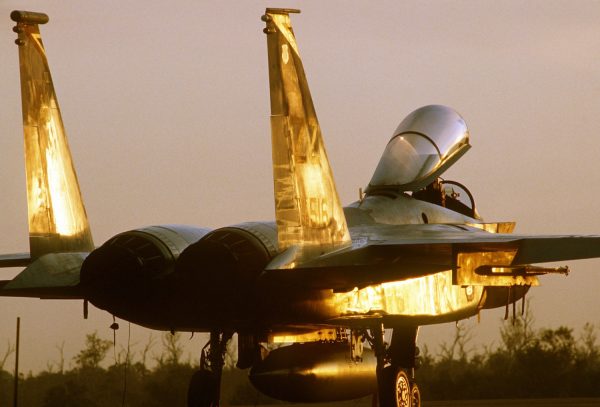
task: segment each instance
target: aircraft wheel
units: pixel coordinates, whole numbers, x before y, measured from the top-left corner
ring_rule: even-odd
[[[411,407],[412,392],[409,379],[405,371],[401,369],[399,369],[396,375],[395,384],[395,396],[396,406],[401,407]]]
[[[414,382],[411,388],[411,407],[421,407],[421,396],[419,388],[417,384],[415,383]]]
[[[409,379],[405,371],[401,369],[389,366],[385,368],[382,376],[382,380],[379,384],[381,387],[379,392],[380,398],[379,396],[380,407],[412,407],[412,392]]]
[[[218,387],[217,380],[211,372],[206,370],[198,370],[193,375],[190,381],[188,390],[187,405],[189,407],[209,407],[218,405],[218,394],[216,400],[215,397],[216,390]]]

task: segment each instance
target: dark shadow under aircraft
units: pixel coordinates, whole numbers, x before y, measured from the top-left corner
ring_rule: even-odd
[[[250,380],[260,391],[282,400],[309,402],[344,400],[374,394],[381,406],[420,406],[420,393],[413,374],[419,357],[416,341],[419,326],[456,321],[479,314],[483,309],[516,306],[542,274],[568,272],[567,268],[549,268],[533,264],[564,260],[600,257],[600,236],[541,236],[513,235],[513,222],[485,223],[477,212],[472,194],[460,183],[440,178],[470,147],[468,129],[462,117],[449,107],[434,105],[418,108],[404,119],[393,134],[360,201],[341,207],[289,16],[294,10],[268,8],[264,16],[269,69],[275,214],[274,222],[250,222],[214,229],[175,225],[150,226],[117,234],[99,247],[94,246],[39,30],[49,20],[45,14],[13,11],[20,62],[30,245],[29,253],[0,255],[1,267],[25,267],[14,279],[0,282],[0,296],[83,300],[86,315],[88,302],[118,317],[152,329],[211,333],[201,356],[200,370],[192,377],[188,397],[190,406],[218,406],[225,347],[234,333],[238,335],[238,368],[250,368]],[[266,343],[289,343],[268,353]],[[389,343],[384,342],[384,328],[393,331]]]

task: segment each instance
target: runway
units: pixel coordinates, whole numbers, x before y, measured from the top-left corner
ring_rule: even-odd
[[[507,400],[479,400],[435,401],[423,402],[424,407],[497,407],[556,407],[560,406],[579,407],[583,407],[600,406],[600,398],[563,398],[561,399],[529,399]]]
[[[442,401],[423,401],[423,407],[567,407],[596,407],[600,406],[600,398],[559,398],[557,399],[511,399],[489,400],[464,400]],[[294,407],[372,407],[371,397],[358,400],[336,403],[293,403]],[[279,403],[272,405],[265,405],[260,407],[272,407],[281,405]],[[259,407],[249,405],[239,407]]]

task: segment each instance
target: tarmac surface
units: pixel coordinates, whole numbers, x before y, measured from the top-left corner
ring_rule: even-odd
[[[583,407],[600,406],[600,399],[596,398],[566,398],[562,399],[534,399],[504,400],[485,400],[441,401],[423,401],[423,407],[456,407],[460,406],[469,407],[485,407],[489,406],[494,407],[555,407],[561,406],[578,407]]]
[[[442,401],[423,401],[422,406],[425,407],[560,407],[591,407],[596,406],[600,407],[600,398],[560,398],[558,399],[522,399],[514,400],[510,399],[492,400],[464,400]],[[268,407],[275,407],[287,405],[292,405],[296,407],[371,407],[372,404],[370,398],[363,398],[363,399],[345,402],[331,403],[313,403],[309,404],[295,403],[273,404]],[[267,407],[266,405],[259,407]]]

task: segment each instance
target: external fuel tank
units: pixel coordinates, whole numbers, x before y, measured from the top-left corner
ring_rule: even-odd
[[[257,389],[268,396],[282,400],[293,402],[319,402],[349,400],[366,396],[375,393],[377,388],[375,371],[376,365],[376,359],[371,349],[364,348],[361,360],[352,360],[349,343],[310,342],[312,343],[295,344],[273,350],[263,361],[253,367],[250,372],[250,380]]]

